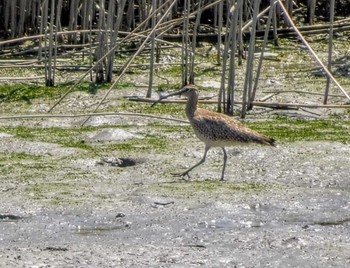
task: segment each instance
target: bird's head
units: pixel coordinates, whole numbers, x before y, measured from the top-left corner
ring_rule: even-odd
[[[176,96],[178,95],[182,96],[189,97],[193,94],[198,94],[198,88],[194,85],[185,85],[180,91],[176,92],[163,96],[161,96],[158,100],[153,103],[151,107],[152,107],[158,103],[161,102],[162,99],[165,99],[172,96]]]
[[[187,85],[183,87],[183,89],[179,92],[180,94],[178,95],[182,95],[186,97],[189,97],[193,94],[198,94],[198,88],[194,85]]]

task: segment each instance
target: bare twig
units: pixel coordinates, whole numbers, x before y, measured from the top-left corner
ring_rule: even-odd
[[[148,114],[133,113],[115,112],[110,112],[108,113],[97,113],[75,114],[38,114],[26,115],[4,116],[0,116],[0,120],[6,120],[23,119],[52,118],[76,118],[90,116],[88,117],[97,116],[127,116],[146,117],[153,118],[157,119],[174,121],[184,123],[190,123],[186,120],[183,120],[179,119],[160,116]]]

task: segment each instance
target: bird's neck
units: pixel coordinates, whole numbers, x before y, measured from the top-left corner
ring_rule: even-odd
[[[196,110],[197,110],[198,96],[198,95],[194,93],[189,96],[188,97],[186,105],[186,114],[188,118],[188,119],[193,118]]]

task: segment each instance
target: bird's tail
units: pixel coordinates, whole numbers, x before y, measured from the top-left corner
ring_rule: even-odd
[[[268,143],[272,146],[276,146],[277,145],[275,139],[271,138],[270,137]]]
[[[276,143],[275,139],[269,137],[255,131],[250,130],[250,137],[249,141],[265,145],[276,146]]]

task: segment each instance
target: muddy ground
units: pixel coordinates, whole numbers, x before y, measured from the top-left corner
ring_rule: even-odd
[[[225,182],[219,181],[222,161],[221,149],[210,150],[207,162],[192,172],[188,182],[172,177],[171,172],[181,171],[202,158],[203,146],[190,132],[157,133],[172,141],[167,149],[148,152],[128,152],[91,156],[82,149],[49,142],[40,142],[3,132],[0,136],[0,149],[2,156],[0,187],[0,267],[7,267],[255,267],[346,267],[350,265],[350,176],[349,157],[350,145],[336,142],[309,142],[279,143],[277,147],[263,147],[255,146],[230,148]],[[109,116],[92,118],[87,124],[94,126],[107,124],[111,126],[91,133],[82,133],[80,139],[87,144],[123,143],[127,140],[140,139],[155,131],[152,126],[157,119],[151,118]],[[80,124],[83,118],[49,118],[43,119],[1,121],[1,126],[19,126],[73,128]],[[126,161],[125,167],[116,166],[118,156]],[[164,125],[187,125],[183,123],[162,121]],[[117,127],[126,124],[132,126],[126,129]]]

